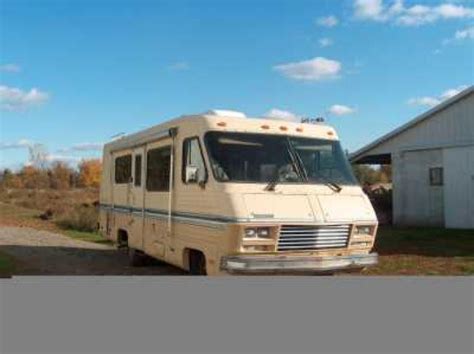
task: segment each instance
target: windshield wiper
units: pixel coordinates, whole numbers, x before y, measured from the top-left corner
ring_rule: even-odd
[[[276,173],[264,189],[266,191],[274,191],[276,186],[278,182],[280,177],[278,169],[277,168]]]
[[[297,160],[297,156],[292,149],[289,141],[287,140],[286,148],[291,162],[291,167],[293,168],[294,172],[302,181],[307,180],[306,170],[305,172],[300,166]],[[280,179],[281,171],[277,167],[274,177],[272,178],[264,189],[266,191],[274,191],[276,186]]]
[[[300,156],[296,150],[291,143],[291,142],[288,138],[288,143],[291,148],[301,170],[304,176],[306,181],[308,181],[308,175],[303,162]],[[321,177],[321,178],[327,186],[331,188],[333,190],[338,193],[342,190],[342,187],[338,184],[329,179],[322,176]]]
[[[342,187],[338,184],[337,183],[325,178],[323,178],[324,181],[327,186],[328,186],[336,192],[339,193],[342,189]]]

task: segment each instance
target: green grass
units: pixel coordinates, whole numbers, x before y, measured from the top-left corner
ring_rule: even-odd
[[[366,274],[387,275],[474,275],[474,230],[459,230],[432,228],[400,228],[383,226],[379,228],[374,249],[379,255],[379,264],[365,271]]]
[[[0,277],[4,277],[11,276],[14,272],[16,268],[15,265],[14,261],[12,257],[4,253],[0,252]]]
[[[104,238],[99,234],[94,232],[87,232],[68,229],[64,230],[63,229],[63,233],[68,236],[72,238],[84,241],[102,244],[111,244],[111,241]]]
[[[460,230],[432,228],[407,228],[381,227],[378,233],[375,246],[379,254],[412,254],[437,257],[474,257],[474,230]]]

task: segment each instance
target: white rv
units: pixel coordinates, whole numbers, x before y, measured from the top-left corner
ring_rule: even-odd
[[[159,259],[197,274],[331,272],[350,269],[360,269],[377,263],[377,255],[372,253],[377,227],[377,220],[372,206],[355,179],[334,129],[324,124],[308,124],[249,118],[239,112],[225,111],[211,111],[204,114],[183,116],[137,133],[114,140],[104,146],[100,207],[100,230],[103,235],[129,251],[131,263],[138,266],[146,255]]]

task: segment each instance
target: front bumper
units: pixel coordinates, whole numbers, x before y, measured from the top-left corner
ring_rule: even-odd
[[[369,266],[376,265],[378,261],[378,256],[375,252],[370,254],[342,256],[327,256],[325,257],[317,256],[235,256],[223,257],[221,263],[221,269],[230,273],[268,273],[301,272],[309,273],[326,272],[341,270],[360,269]]]

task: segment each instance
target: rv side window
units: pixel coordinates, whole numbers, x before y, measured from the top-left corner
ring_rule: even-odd
[[[139,155],[135,155],[135,167],[134,184],[136,187],[140,187],[141,186],[142,170],[142,156],[140,153]]]
[[[199,140],[197,137],[192,137],[184,140],[183,145],[183,158],[182,175],[182,179],[184,183],[205,183],[207,180],[207,172]]]
[[[120,184],[129,183],[131,180],[131,175],[132,159],[131,155],[125,155],[123,156],[117,157],[115,160],[115,182],[116,184]]]
[[[146,187],[148,191],[169,191],[170,165],[171,149],[170,145],[165,147],[153,149],[148,151],[147,156],[147,166]]]

